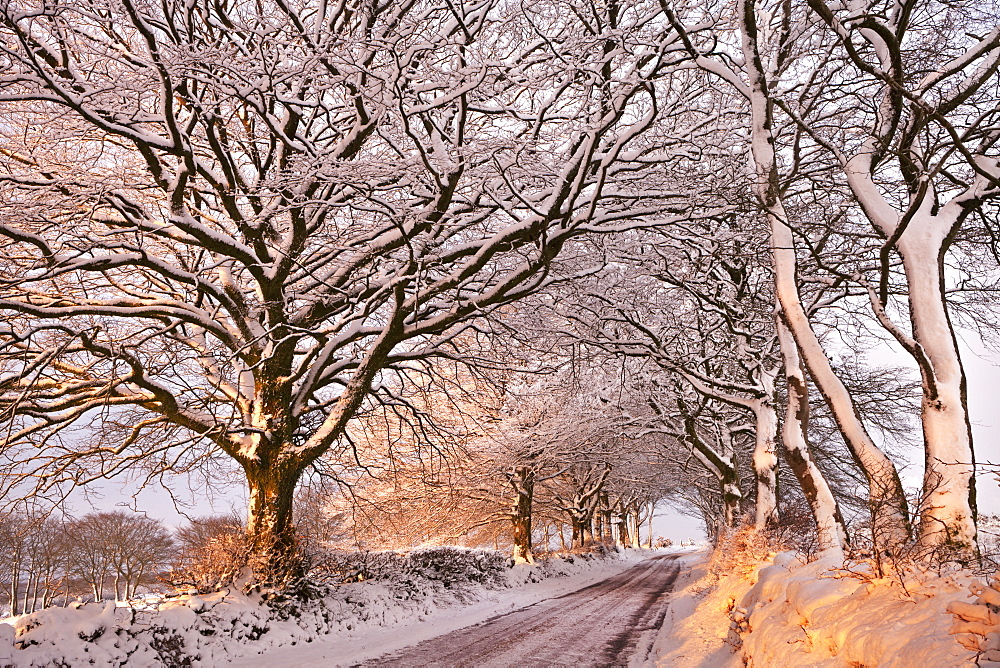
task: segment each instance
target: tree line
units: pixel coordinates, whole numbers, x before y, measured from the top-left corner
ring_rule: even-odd
[[[607,507],[629,506],[632,490],[601,500],[612,476],[663,469],[658,488],[698,509],[714,533],[748,515],[759,528],[778,527],[798,502],[820,550],[899,551],[970,562],[978,559],[974,453],[957,325],[994,332],[1000,180],[1000,30],[993,5],[915,0],[827,4],[818,0],[745,0],[732,4],[645,1],[439,2],[227,3],[74,0],[56,5],[9,2],[0,7],[1,204],[7,251],[0,261],[0,398],[4,500],[67,496],[75,486],[125,472],[149,484],[170,473],[240,472],[248,486],[247,558],[263,580],[286,581],[302,575],[292,506],[302,483],[322,479],[352,497],[377,478],[390,505],[413,469],[423,485],[475,501],[470,462],[494,462],[512,509],[551,498],[584,542]],[[905,372],[881,369],[863,358],[877,346],[892,346],[913,361]],[[531,512],[506,512],[521,559],[530,556]],[[530,376],[556,379],[552,406],[517,396]],[[910,495],[898,470],[906,451],[924,462],[920,490]],[[496,406],[451,407],[478,382],[496,389]],[[593,452],[619,450],[610,469]]]
[[[21,511],[6,515],[0,522],[0,602],[10,615],[27,614],[49,606],[91,601],[128,601],[144,594],[192,588],[209,589],[232,578],[245,552],[242,519],[226,516],[197,517],[172,531],[159,520],[140,513],[124,510],[91,512],[77,518],[59,517],[38,510]]]

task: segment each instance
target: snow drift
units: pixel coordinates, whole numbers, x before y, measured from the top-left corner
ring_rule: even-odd
[[[845,567],[842,561],[828,558],[805,564],[792,552],[782,552],[758,570],[755,583],[732,610],[733,630],[742,642],[743,654],[748,666],[969,666],[976,665],[976,652],[963,645],[950,633],[954,618],[948,608],[965,602],[976,580],[961,572],[941,575],[912,568],[893,577],[878,578],[865,563]]]

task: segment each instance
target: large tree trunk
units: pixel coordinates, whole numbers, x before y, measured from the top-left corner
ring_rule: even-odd
[[[603,520],[602,525],[603,531],[601,535],[601,539],[605,544],[614,545],[613,526],[613,511],[610,504],[609,495],[605,493],[601,495],[602,501],[601,500],[602,509],[601,511]]]
[[[573,511],[570,513],[572,524],[572,547],[581,548],[593,543],[592,524],[592,515],[584,511]]]
[[[652,549],[654,541],[654,533],[653,522],[655,515],[655,502],[650,502],[647,529],[647,548]]]
[[[907,280],[912,331],[923,360],[918,358],[922,381],[922,422],[925,452],[925,465],[919,539],[923,546],[929,548],[945,545],[966,551],[974,551],[976,543],[974,453],[967,408],[966,380],[955,335],[947,312],[943,274],[943,257],[947,239],[923,232],[937,226],[917,215],[898,243]]]
[[[831,411],[848,447],[869,483],[869,503],[875,508],[880,527],[880,542],[887,546],[900,545],[908,540],[910,533],[908,511],[904,490],[895,466],[885,453],[876,445],[862,422],[852,397],[833,369],[807,318],[797,291],[796,267],[793,236],[784,221],[784,211],[780,204],[771,203],[778,213],[770,216],[772,227],[772,250],[774,257],[776,286],[782,315],[796,343],[804,362]]]
[[[630,514],[633,521],[633,530],[631,536],[631,547],[638,549],[641,547],[640,531],[640,524],[639,507],[637,503],[632,505]]]
[[[797,265],[794,240],[781,198],[772,131],[772,103],[768,97],[767,83],[758,48],[755,3],[751,0],[740,0],[741,27],[743,35],[743,49],[749,81],[751,109],[751,150],[757,177],[755,188],[761,206],[768,218],[771,230],[771,248],[775,273],[775,289],[782,315],[819,390],[829,406],[847,445],[869,482],[869,501],[877,514],[880,547],[893,547],[908,541],[910,530],[905,494],[895,467],[889,458],[877,447],[864,426],[850,393],[836,374],[809,321],[798,292]]]
[[[513,556],[516,563],[534,563],[532,551],[532,510],[534,479],[534,472],[526,467],[517,467],[510,478],[510,483],[514,489],[516,498],[512,510],[511,520],[512,524]]]
[[[822,473],[816,465],[809,452],[807,436],[809,413],[808,386],[794,340],[780,317],[776,317],[776,326],[784,365],[787,388],[787,399],[786,414],[782,429],[782,436],[788,462],[804,493],[817,526],[819,551],[831,551],[842,559],[849,544],[847,531],[838,503]]]
[[[303,469],[302,465],[286,464],[277,464],[270,466],[244,465],[249,487],[249,498],[246,534],[249,557],[249,565],[253,570],[256,584],[280,587],[291,584],[301,578],[304,574],[301,558],[298,552],[296,534],[293,522],[293,502],[295,488]]]
[[[593,526],[595,538],[598,542],[602,542],[603,540],[605,528],[603,520],[605,516],[599,502],[598,508],[595,511],[593,519]]]
[[[620,512],[618,524],[619,528],[619,539],[620,545],[624,548],[629,547],[631,543],[629,527],[629,514],[627,508],[623,507]]]

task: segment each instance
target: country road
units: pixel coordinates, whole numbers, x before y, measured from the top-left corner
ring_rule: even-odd
[[[679,573],[678,555],[664,555],[645,561],[626,571],[586,588],[431,639],[395,653],[366,662],[363,666],[446,666],[450,667],[569,666],[580,668],[591,666],[628,666],[630,660],[641,662],[645,657],[663,619],[671,591]]]

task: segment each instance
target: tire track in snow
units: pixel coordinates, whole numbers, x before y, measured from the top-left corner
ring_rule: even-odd
[[[406,667],[431,666],[494,668],[510,666],[570,666],[577,668],[592,666],[627,666],[631,656],[643,659],[663,618],[672,588],[680,570],[676,555],[665,555],[645,561],[630,569],[603,581],[560,597],[543,601],[524,609],[495,617],[480,624],[432,639],[361,665]]]

